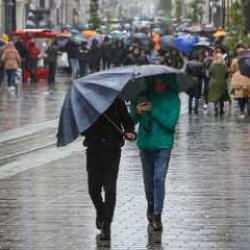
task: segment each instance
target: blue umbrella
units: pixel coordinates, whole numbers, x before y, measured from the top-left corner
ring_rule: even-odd
[[[185,54],[190,54],[192,52],[193,48],[198,41],[199,40],[198,37],[193,36],[189,35],[183,35],[175,38],[174,42],[174,46],[181,52]]]
[[[174,37],[170,35],[166,35],[162,37],[161,40],[161,48],[164,49],[174,47]]]
[[[174,84],[177,90],[186,90],[191,87],[191,83],[187,82],[185,73],[181,71],[164,66],[158,65],[146,65],[144,66],[134,66],[117,68],[89,75],[81,79],[75,80],[72,86],[66,96],[61,112],[58,131],[58,146],[64,146],[72,142],[81,134],[89,128],[112,104],[118,96],[122,96],[127,99],[133,99],[141,93],[148,89],[146,78],[159,77],[174,77]]]

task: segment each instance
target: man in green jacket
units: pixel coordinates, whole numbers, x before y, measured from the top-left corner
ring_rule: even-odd
[[[180,100],[178,95],[179,94],[169,88],[171,86],[159,79],[152,84],[152,90],[145,99],[136,103],[135,107],[134,118],[139,124],[138,141],[137,141],[140,152],[141,159],[143,167],[143,173],[145,190],[147,202],[148,204],[147,217],[150,223],[155,231],[162,231],[161,215],[163,210],[165,193],[165,184],[171,153],[173,146],[175,133],[175,129],[180,113]]]

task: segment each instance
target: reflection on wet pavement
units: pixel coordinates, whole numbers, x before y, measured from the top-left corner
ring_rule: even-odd
[[[141,168],[137,150],[135,144],[128,144],[124,149],[120,172],[117,210],[113,227],[111,247],[99,246],[96,241],[95,214],[87,193],[87,187],[84,154],[83,150],[68,152],[63,159],[55,158],[54,151],[48,149],[35,154],[41,163],[39,167],[32,168],[32,154],[28,156],[23,155],[16,164],[22,169],[23,162],[30,162],[30,168],[11,177],[7,177],[1,180],[0,185],[0,249],[31,250],[67,250],[71,249],[92,250],[134,250],[205,249],[228,250],[249,249],[250,243],[250,137],[250,127],[248,122],[239,122],[232,117],[226,117],[222,119],[206,116],[189,118],[186,114],[182,116],[178,129],[176,147],[173,153],[167,184],[167,197],[165,210],[163,218],[164,224],[164,231],[162,235],[154,235],[147,227],[145,212],[146,206],[144,197]]]

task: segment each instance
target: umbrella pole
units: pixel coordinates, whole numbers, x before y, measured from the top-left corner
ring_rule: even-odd
[[[116,130],[122,135],[124,135],[124,133],[122,129],[113,121],[112,120],[110,117],[105,114],[103,114],[103,116]]]

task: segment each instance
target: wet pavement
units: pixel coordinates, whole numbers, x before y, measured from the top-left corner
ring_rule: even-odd
[[[64,91],[64,87],[52,96],[44,94],[37,88],[27,91],[27,99],[34,94],[36,100],[41,100],[41,105],[37,101],[33,107],[28,101],[29,108],[33,108],[32,115],[23,112],[17,113],[18,108],[14,109],[19,118],[13,114],[2,111],[1,115],[0,152],[0,250],[108,250],[151,250],[186,249],[191,250],[200,249],[233,250],[250,249],[250,131],[249,120],[239,121],[233,116],[226,116],[222,119],[214,118],[211,114],[191,117],[185,114],[182,115],[177,131],[176,146],[174,150],[167,182],[167,196],[163,218],[164,224],[164,231],[162,235],[154,234],[148,229],[145,214],[146,205],[144,197],[141,168],[137,147],[129,142],[124,149],[121,163],[117,206],[112,234],[111,247],[100,247],[96,240],[95,217],[94,211],[87,192],[87,185],[85,165],[85,156],[80,139],[72,145],[62,149],[55,148],[54,144],[55,140],[56,120]],[[7,127],[2,121],[3,113],[11,121]],[[21,112],[25,104],[20,104]],[[44,112],[46,106],[50,112]]]

